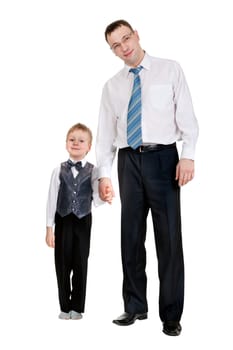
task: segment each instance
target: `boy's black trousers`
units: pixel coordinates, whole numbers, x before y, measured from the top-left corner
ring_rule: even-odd
[[[59,301],[61,311],[66,312],[73,310],[80,313],[84,312],[85,304],[88,259],[90,246],[90,238],[92,219],[91,213],[80,219],[73,214],[62,217],[56,213],[55,224],[55,265],[57,278]]]

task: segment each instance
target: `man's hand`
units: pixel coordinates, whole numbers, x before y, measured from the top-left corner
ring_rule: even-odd
[[[186,184],[193,179],[194,175],[194,161],[190,159],[180,159],[180,160],[177,165],[176,170],[176,180],[178,180],[179,186],[182,186]]]
[[[99,181],[99,195],[102,200],[108,202],[110,205],[112,202],[112,200],[115,195],[110,178],[101,178]]]

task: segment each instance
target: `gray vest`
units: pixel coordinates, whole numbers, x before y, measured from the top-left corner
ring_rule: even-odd
[[[87,162],[84,168],[80,170],[78,175],[74,178],[73,174],[69,165],[67,162],[61,163],[60,178],[60,186],[58,194],[57,207],[57,213],[62,217],[72,213],[79,218],[81,218],[85,216],[91,212],[92,192],[92,186],[91,182],[92,172],[94,166],[91,163]]]

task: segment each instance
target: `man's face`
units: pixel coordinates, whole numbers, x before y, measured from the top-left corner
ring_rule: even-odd
[[[132,67],[136,67],[141,61],[143,57],[144,53],[139,43],[139,37],[137,31],[131,31],[129,27],[122,25],[115,30],[107,36],[107,40],[111,49],[115,54],[117,56],[121,59],[128,65]]]

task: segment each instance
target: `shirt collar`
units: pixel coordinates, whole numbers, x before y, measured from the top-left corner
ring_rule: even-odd
[[[81,161],[82,168],[83,167],[85,167],[87,160],[85,156]],[[77,163],[77,160],[75,160],[70,157],[69,158],[73,163]]]
[[[145,51],[145,54],[143,58],[143,59],[140,64],[144,69],[149,70],[151,66],[151,58]],[[133,67],[131,67],[125,64],[123,71],[123,73],[125,76],[127,78],[129,74],[129,70]]]

